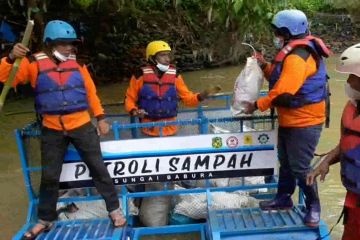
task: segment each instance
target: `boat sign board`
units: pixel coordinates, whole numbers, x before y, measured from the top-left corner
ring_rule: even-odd
[[[277,166],[276,141],[276,135],[275,131],[265,132],[234,133],[158,138],[151,138],[111,141],[102,142],[101,147],[105,164],[116,185],[127,184],[204,179],[236,177],[273,175]],[[92,182],[90,173],[85,163],[81,161],[75,150],[69,148],[60,178],[61,188],[70,188],[91,186]]]

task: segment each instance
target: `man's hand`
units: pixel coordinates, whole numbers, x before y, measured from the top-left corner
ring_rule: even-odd
[[[315,182],[316,178],[316,177],[320,175],[320,180],[322,183],[325,179],[325,176],[328,174],[329,170],[329,165],[328,161],[325,161],[325,159],[322,163],[311,172],[307,175],[306,182],[306,184],[310,186],[311,185]]]
[[[256,52],[252,57],[256,59],[258,63],[258,64],[262,69],[265,65],[266,67],[267,62],[264,57],[262,53],[260,52]]]
[[[256,106],[256,102],[251,102],[245,101],[240,104],[244,107],[244,113],[247,114],[251,114],[257,109]]]
[[[28,48],[22,44],[20,43],[16,43],[18,44],[15,44],[12,50],[9,55],[9,57],[11,60],[15,60],[17,58],[21,58],[25,57],[28,52],[30,51],[29,48]]]
[[[340,161],[340,145],[338,145],[333,149],[322,159],[321,164],[317,167],[311,172],[307,175],[307,177],[306,181],[307,185],[312,185],[314,182],[317,176],[320,175],[320,180],[322,183],[325,179],[325,176],[328,174],[329,170],[329,166],[336,163]]]
[[[209,97],[210,96],[220,92],[222,90],[221,86],[217,85],[215,86],[211,86],[206,89],[199,94],[199,100],[202,101]]]
[[[110,127],[106,120],[104,119],[102,119],[98,121],[97,126],[97,131],[99,136],[106,135],[109,131]]]
[[[142,118],[146,117],[144,116],[149,114],[143,109],[134,109],[130,112],[131,116]]]

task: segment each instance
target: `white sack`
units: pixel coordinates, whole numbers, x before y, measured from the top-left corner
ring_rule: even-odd
[[[248,56],[246,64],[244,68],[239,75],[236,80],[234,88],[233,99],[231,110],[234,116],[244,113],[244,109],[243,102],[245,101],[249,102],[253,102],[257,100],[259,96],[259,93],[263,84],[263,80],[264,76],[262,71],[258,64],[256,59]]]
[[[218,210],[223,209],[236,209],[250,207],[254,207],[258,205],[258,200],[248,195],[248,193],[243,191],[237,191],[233,192],[217,192],[211,193],[212,200],[210,209],[214,209]],[[192,194],[180,195],[178,198],[178,202],[175,206],[174,211],[175,213],[184,215],[193,219],[206,219],[208,213],[207,206],[206,193],[201,193],[197,194]],[[179,189],[180,187],[175,186]]]
[[[172,198],[171,196],[155,196],[153,197],[147,197],[143,198],[141,204],[140,208],[139,215],[140,220],[143,225],[148,227],[163,226],[167,225],[169,221],[169,214],[171,206],[171,202]],[[151,183],[145,185],[145,191],[155,191],[164,190],[164,183]],[[173,184],[169,184],[168,188],[169,190],[173,189]]]

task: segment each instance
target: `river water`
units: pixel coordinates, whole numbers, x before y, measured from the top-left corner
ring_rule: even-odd
[[[16,127],[21,127],[25,124],[34,119],[34,114],[21,114],[8,116],[0,115],[0,231],[1,235],[0,239],[10,239],[25,221],[27,212],[27,196],[22,175],[21,168],[13,131]],[[336,145],[338,141],[340,133],[340,118],[343,107],[346,101],[344,90],[345,76],[334,72],[334,65],[335,57],[328,60],[328,66],[332,93],[331,100],[331,121],[330,128],[324,130],[317,151],[319,153],[326,152]],[[345,191],[341,184],[339,172],[339,165],[332,167],[327,177],[325,182],[319,185],[322,208],[322,219],[326,221],[330,227],[335,223],[342,209]],[[188,87],[194,91],[200,91],[211,85],[221,85],[224,92],[232,91],[235,79],[241,70],[242,66],[237,66],[233,67],[229,67],[184,73],[183,75]],[[101,99],[105,103],[110,103],[122,101],[128,83],[120,83],[98,87],[98,93]],[[30,98],[8,101],[3,112],[20,111],[27,111],[33,109],[33,100]],[[342,226],[340,223],[334,230],[332,234],[332,239],[341,239],[342,230]],[[124,112],[120,107],[112,107],[108,111],[117,112]]]

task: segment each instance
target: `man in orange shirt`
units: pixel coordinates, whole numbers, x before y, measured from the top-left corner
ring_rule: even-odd
[[[220,90],[220,88],[210,88],[200,93],[194,93],[189,90],[185,84],[183,79],[174,66],[170,64],[171,59],[170,56],[171,49],[168,43],[161,41],[153,41],[148,44],[146,50],[146,59],[148,64],[137,71],[132,77],[126,93],[125,104],[126,110],[133,116],[139,117],[140,121],[144,123],[149,122],[174,121],[178,113],[177,105],[180,100],[187,106],[196,106],[210,94]],[[141,204],[139,216],[142,223],[146,226],[160,226],[168,224],[168,213],[171,203],[171,198],[166,196],[147,198],[143,199]],[[166,136],[175,135],[178,129],[177,126],[170,125],[162,128],[158,127],[144,128],[141,131],[148,136]],[[145,184],[145,191],[162,190],[164,186],[160,183]],[[159,203],[163,206],[157,207]]]
[[[269,82],[269,94],[253,103],[248,103],[247,113],[251,113],[257,109],[264,111],[275,106],[279,117],[278,142],[278,156],[280,163],[279,178],[277,195],[273,200],[260,202],[260,207],[265,210],[292,208],[293,204],[291,198],[297,183],[304,193],[307,212],[303,221],[306,225],[312,227],[318,227],[320,219],[320,205],[317,187],[316,183],[311,186],[306,185],[306,176],[311,170],[310,164],[320,137],[322,126],[325,120],[325,100],[327,96],[327,75],[323,57],[327,57],[330,52],[323,43],[321,39],[309,35],[307,18],[305,14],[298,10],[284,10],[277,13],[274,17],[272,24],[274,31],[274,46],[280,50],[274,60],[273,64],[266,63],[262,58],[257,58]]]
[[[25,233],[24,239],[33,239],[42,232],[48,230],[57,218],[56,206],[59,188],[59,181],[63,160],[69,143],[73,144],[88,167],[96,188],[105,200],[107,209],[115,227],[122,227],[126,222],[119,208],[119,203],[113,183],[102,159],[98,134],[108,134],[109,126],[105,119],[104,111],[96,94],[96,88],[86,67],[77,63],[75,54],[75,44],[78,40],[74,28],[64,21],[55,20],[50,22],[45,26],[44,37],[45,49],[41,52],[26,57],[29,49],[20,43],[15,45],[8,57],[2,59],[0,66],[0,82],[6,82],[15,59],[24,57],[21,62],[14,82],[14,86],[30,81],[35,93],[35,104],[36,112],[42,117],[41,146],[42,172],[39,196],[38,215],[38,223],[29,231]],[[90,121],[89,109],[97,119],[97,130]]]
[[[176,120],[178,102],[181,100],[186,106],[194,107],[198,105],[200,101],[205,99],[213,89],[206,90],[201,93],[193,93],[186,86],[182,77],[174,66],[170,64],[171,59],[170,56],[171,49],[168,43],[161,41],[154,41],[149,43],[146,49],[146,58],[148,65],[141,68],[133,75],[126,93],[125,104],[126,111],[130,113],[130,115],[139,117],[142,122],[147,122],[170,121]],[[146,128],[142,129],[143,133],[150,136],[168,136],[176,134],[177,130],[177,126],[166,126],[160,131],[159,127]]]
[[[341,73],[349,74],[345,88],[346,95],[350,99],[344,108],[341,121],[341,135],[339,143],[333,150],[329,152],[325,158],[315,170],[308,174],[307,181],[308,186],[314,184],[314,179],[321,174],[320,180],[323,181],[329,170],[330,165],[341,162],[341,176],[342,182],[347,191],[344,206],[344,232],[341,240],[356,240],[360,239],[360,163],[360,44],[358,43],[345,50],[340,56],[336,66],[336,70]]]

